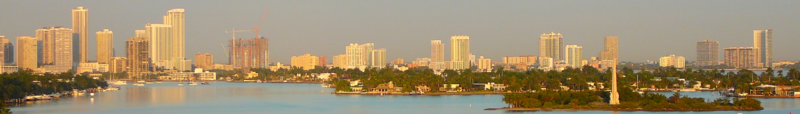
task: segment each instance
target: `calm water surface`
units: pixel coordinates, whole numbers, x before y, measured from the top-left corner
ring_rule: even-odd
[[[694,113],[725,113],[729,114],[742,113],[787,114],[791,111],[800,113],[800,99],[760,99],[766,109],[762,111],[729,111],[707,112],[648,112],[636,111],[632,112],[602,111],[548,111],[526,112],[488,111],[482,109],[508,106],[501,101],[502,95],[431,96],[378,96],[338,95],[328,94],[334,89],[328,88],[321,88],[319,84],[275,84],[253,83],[236,83],[214,82],[210,85],[185,86],[179,86],[175,83],[166,82],[161,84],[148,84],[142,87],[129,85],[123,86],[123,90],[97,93],[94,97],[86,96],[63,98],[58,100],[32,103],[10,108],[14,114],[64,113],[81,114],[110,114],[166,113],[181,114],[189,113],[196,114],[237,113],[279,113],[283,114],[334,113],[372,113],[391,114],[442,113],[481,113],[544,113],[561,114],[565,113],[580,114],[644,114],[657,113],[661,114]],[[712,96],[711,92],[681,93],[694,97],[702,97],[714,99],[720,96]],[[667,92],[662,94],[672,95]]]

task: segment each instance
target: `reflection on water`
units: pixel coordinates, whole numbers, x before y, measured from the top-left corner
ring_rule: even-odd
[[[94,97],[88,96],[67,97],[58,100],[29,102],[21,106],[12,107],[12,111],[16,114],[63,113],[84,114],[109,114],[170,113],[212,114],[223,113],[335,113],[380,113],[384,114],[391,113],[399,114],[416,113],[517,113],[506,111],[486,111],[482,109],[490,108],[506,107],[501,95],[475,95],[453,96],[449,95],[435,96],[375,96],[353,95],[336,95],[330,94],[331,88],[320,88],[318,84],[280,84],[232,83],[218,82],[211,85],[179,86],[175,83],[149,84],[145,86],[124,86],[120,91],[115,91],[96,93]],[[792,99],[761,99],[763,107],[767,108],[763,111],[743,113],[786,113],[790,111],[799,109],[798,100]],[[561,114],[565,113],[580,114],[617,114],[664,113],[677,114],[686,112],[598,111],[538,111],[521,113],[544,113]],[[681,95],[687,95],[691,97],[703,97],[710,101],[722,96],[712,96],[711,92],[685,92]],[[690,112],[693,113],[738,113],[738,111],[725,111],[723,112]],[[660,92],[665,95],[670,96],[673,92]]]

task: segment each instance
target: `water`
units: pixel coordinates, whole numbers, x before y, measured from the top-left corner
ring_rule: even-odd
[[[160,84],[151,84],[141,87],[129,85],[123,86],[123,90],[97,93],[94,97],[86,96],[63,98],[58,100],[32,103],[21,106],[10,107],[13,113],[19,114],[63,113],[74,114],[107,114],[170,113],[183,114],[187,113],[198,114],[239,113],[273,113],[290,114],[327,113],[370,113],[393,114],[438,113],[462,113],[466,114],[477,113],[550,113],[557,114],[566,113],[583,114],[587,113],[610,114],[625,114],[632,113],[636,114],[653,113],[665,114],[670,113],[726,113],[731,114],[740,113],[763,113],[786,114],[791,111],[800,112],[800,100],[792,99],[760,99],[766,109],[762,111],[732,111],[710,112],[652,112],[636,111],[632,112],[620,111],[549,111],[527,112],[488,111],[482,109],[503,107],[508,106],[501,101],[502,95],[469,95],[419,96],[372,96],[350,95],[335,95],[329,93],[334,89],[328,88],[321,88],[319,84],[275,84],[253,83],[234,83],[216,82],[211,85],[180,86],[176,83],[166,83]],[[711,92],[681,93],[694,97],[704,97],[712,99],[718,98],[720,96],[711,96]],[[668,97],[672,92],[664,92]]]

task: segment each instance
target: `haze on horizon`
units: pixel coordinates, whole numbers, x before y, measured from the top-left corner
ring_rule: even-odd
[[[89,9],[89,28],[90,60],[96,60],[96,42],[95,32],[105,29],[113,31],[116,56],[125,56],[124,40],[134,36],[134,30],[143,29],[146,23],[162,23],[161,18],[169,9],[186,8],[186,58],[191,59],[198,53],[211,53],[216,63],[227,63],[227,56],[221,45],[231,39],[231,34],[224,32],[232,29],[249,30],[258,24],[265,9],[270,8],[259,34],[270,39],[270,62],[290,63],[289,58],[307,53],[319,56],[328,56],[330,62],[334,55],[345,54],[345,47],[351,43],[374,43],[376,48],[386,48],[387,63],[400,57],[409,62],[417,58],[430,57],[430,40],[442,40],[446,48],[445,60],[449,60],[450,35],[470,35],[471,53],[477,56],[484,56],[496,61],[501,61],[503,56],[538,55],[538,38],[543,33],[556,32],[564,34],[564,44],[583,46],[583,59],[595,56],[602,50],[604,36],[619,36],[619,54],[621,61],[643,62],[647,60],[657,61],[659,57],[672,54],[686,57],[687,61],[694,61],[696,57],[696,42],[706,39],[719,41],[720,60],[724,60],[722,48],[731,47],[745,47],[753,45],[753,29],[773,29],[774,61],[797,61],[800,56],[792,51],[800,46],[795,44],[800,36],[800,16],[795,12],[800,11],[800,1],[784,0],[753,1],[743,0],[715,0],[693,1],[685,0],[663,1],[465,1],[458,0],[440,1],[374,1],[358,0],[336,1],[201,1],[179,0],[172,1],[139,0],[135,1],[0,1],[0,16],[0,33],[16,45],[16,36],[35,36],[35,30],[43,27],[60,26],[71,28],[70,10],[79,6]],[[252,38],[256,34],[252,32],[237,33],[237,38]]]

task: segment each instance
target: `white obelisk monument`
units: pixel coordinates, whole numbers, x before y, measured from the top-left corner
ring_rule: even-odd
[[[612,69],[611,73],[612,71],[612,89],[611,91],[609,104],[612,105],[618,105],[620,104],[619,100],[619,96],[617,86],[617,73],[616,75],[617,70],[616,67],[617,61],[615,58],[613,61]]]

